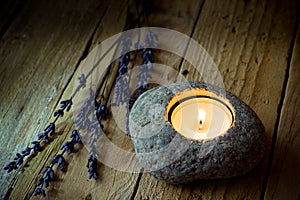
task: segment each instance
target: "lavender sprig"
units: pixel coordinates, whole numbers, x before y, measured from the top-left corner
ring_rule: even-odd
[[[102,124],[102,120],[107,118],[108,116],[108,109],[105,105],[101,104],[101,99],[100,101],[96,101],[94,117],[96,116],[97,120],[94,118],[93,122],[97,122],[95,123],[91,123],[89,127],[90,129],[89,146],[90,154],[88,160],[87,166],[89,174],[89,179],[93,178],[93,179],[97,180],[98,176],[97,171],[97,160],[96,155],[99,155],[100,153],[96,147],[96,143],[100,137],[103,131],[104,125]],[[100,130],[98,124],[98,123],[100,123]]]
[[[17,153],[14,159],[14,161],[9,162],[4,168],[7,172],[8,173],[9,173],[14,170],[17,170],[24,162],[25,158],[29,156],[33,153],[37,153],[41,151],[42,149],[42,143],[44,142],[48,144],[51,142],[52,137],[55,132],[55,122],[56,122],[58,118],[63,117],[65,109],[67,112],[71,109],[72,103],[73,105],[71,97],[70,99],[61,101],[60,104],[60,108],[55,111],[54,113],[54,117],[55,117],[54,121],[49,124],[44,130],[44,131],[38,134],[37,139],[36,141],[31,142],[32,146],[28,146],[25,150],[21,151],[21,153]]]
[[[104,105],[101,104],[101,101],[96,101],[95,110],[95,115],[93,116],[96,116],[98,120],[95,120],[100,123],[101,130],[99,130],[98,124],[92,123],[91,122],[90,127],[91,133],[90,131],[89,146],[90,154],[88,160],[88,162],[86,166],[88,169],[89,175],[89,179],[93,179],[92,178],[96,180],[98,179],[97,168],[97,160],[96,155],[99,155],[100,152],[97,149],[95,145],[101,134],[104,127],[101,121],[103,120],[101,119],[106,119],[108,115],[108,108]]]
[[[138,83],[137,82],[137,87],[139,91],[137,92],[138,96],[135,97],[138,98],[146,89],[148,85],[148,80],[152,78],[149,72],[152,68],[152,64],[154,61],[154,56],[153,52],[151,48],[156,47],[158,47],[158,42],[157,44],[158,37],[156,34],[150,31],[151,32],[148,32],[145,38],[144,43],[143,60],[140,66],[139,65],[140,71],[137,75]]]
[[[97,168],[97,160],[95,156],[91,154],[88,159],[88,162],[86,166],[88,169],[89,175],[89,179],[93,179],[92,178],[96,180],[98,179]]]
[[[145,45],[145,48],[154,48],[152,47],[157,48],[159,46],[158,43],[158,35],[153,32],[149,31],[146,36],[144,41]]]
[[[85,101],[83,105],[77,115],[75,122],[76,128],[77,126],[79,130],[90,130],[94,127],[92,127],[92,122],[94,121],[97,123],[95,124],[96,126],[100,121],[100,123],[101,128],[103,128],[103,124],[102,124],[100,119],[105,119],[108,115],[108,108],[104,105],[101,104],[101,100],[97,101],[95,99],[95,94],[93,90],[91,88],[90,91],[89,95]],[[93,118],[90,121],[90,116],[94,117],[97,116],[98,120]]]
[[[50,143],[53,138],[52,137],[55,132],[55,123],[59,118],[64,116],[64,112],[70,110],[72,105],[72,99],[80,89],[86,87],[86,79],[93,71],[97,65],[95,65],[87,75],[82,74],[79,78],[80,83],[77,87],[75,91],[71,96],[69,100],[63,101],[61,103],[60,109],[57,109],[54,113],[55,120],[48,125],[38,136],[38,140],[32,142],[30,146],[20,153],[17,153],[13,161],[3,168],[9,172],[18,168],[23,162],[25,157],[30,155],[33,152],[38,152],[42,150],[42,143]],[[39,195],[46,196],[44,187],[45,188],[49,187],[49,183],[55,179],[55,174],[53,168],[55,165],[62,170],[64,169],[67,163],[63,155],[67,152],[72,153],[76,152],[74,147],[76,143],[81,142],[77,130],[73,130],[71,136],[71,141],[65,142],[60,148],[62,152],[54,156],[50,161],[50,165],[41,171],[41,176],[38,180],[37,187],[34,192],[34,195]],[[122,103],[126,102],[129,108],[128,102],[130,93],[128,86],[129,78],[122,75],[127,74],[130,57],[130,53],[125,53],[130,49],[131,43],[130,38],[126,38],[122,41],[123,45],[120,54],[118,75],[117,76],[116,82],[119,81],[118,90],[119,92],[115,101]],[[89,113],[79,113],[79,119],[76,123],[80,125],[80,128],[92,128],[90,140],[90,149],[92,153],[90,154],[87,165],[89,173],[89,178],[97,179],[97,160],[95,155],[98,154],[95,147],[95,143],[100,136],[101,131],[98,131],[96,127],[97,121],[93,119],[91,120],[87,117]],[[101,101],[96,101],[94,97],[93,102],[95,105],[95,116],[99,119],[101,129],[104,128],[101,121],[108,116],[108,110],[106,106],[101,104]],[[146,37],[145,44],[155,40],[155,35],[150,35]],[[146,74],[146,79],[149,78],[146,71],[141,75],[142,79]],[[146,12],[147,5],[143,3],[143,12]],[[98,64],[107,53],[107,51],[98,62]],[[141,88],[140,93],[144,92],[144,88]],[[127,120],[129,112],[128,108],[127,113]],[[148,54],[148,60],[150,60]],[[148,64],[152,65],[152,62]],[[138,13],[140,19],[140,12],[139,14]],[[116,41],[113,46],[117,43]],[[111,47],[109,51],[113,48]]]
[[[73,103],[72,104],[72,99],[67,99],[69,100],[61,101],[60,104],[60,109],[56,110],[54,113],[54,117],[56,117],[56,119],[55,119],[56,121],[59,117],[63,117],[65,108],[67,112],[70,110]]]
[[[153,69],[152,68],[152,64],[154,60],[154,56],[152,50],[150,49],[145,49],[143,52],[143,61],[141,65],[139,66],[140,70],[140,71],[137,75],[138,82],[137,84],[137,88],[142,89],[142,90],[147,88],[148,84],[148,79],[150,79],[152,78],[150,74],[149,75],[149,70]]]
[[[43,188],[48,188],[51,181],[55,180],[55,174],[53,168],[55,166],[57,166],[62,171],[64,170],[67,164],[66,159],[65,161],[64,155],[66,152],[71,153],[75,153],[75,145],[81,142],[80,139],[79,135],[77,130],[73,130],[70,136],[71,140],[66,142],[61,146],[60,150],[62,150],[62,152],[58,154],[55,155],[50,161],[50,166],[48,166],[41,171],[42,176],[38,178],[37,186],[40,186],[35,189],[34,194],[35,196],[40,195],[44,197],[46,196],[45,189]]]
[[[102,124],[102,120],[106,119],[108,115],[109,114],[108,109],[105,105],[103,105],[101,100],[95,100],[95,94],[94,92],[91,88],[89,94],[77,116],[77,120],[75,121],[75,125],[81,130],[88,130],[89,132],[89,140],[88,142],[90,154],[87,165],[89,174],[89,178],[92,178],[97,179],[97,162],[96,155],[99,155],[100,153],[97,148],[96,143],[100,137],[103,131],[104,125]],[[100,126],[99,128],[99,124],[100,122]]]
[[[117,106],[121,105],[127,102],[128,98],[130,95],[130,90],[128,84],[128,82],[129,78],[127,73],[128,69],[128,65],[130,60],[130,53],[129,53],[131,45],[132,45],[130,37],[123,37],[121,41],[121,46],[120,55],[118,63],[118,74],[116,80],[115,102],[110,105]]]
[[[118,71],[118,75],[116,79],[115,101],[115,102],[110,105],[115,106],[119,106],[125,104],[127,109],[129,106],[131,91],[129,87],[129,74],[127,73],[128,69],[128,65],[130,60],[130,55],[129,53],[131,45],[132,45],[130,37],[126,37],[121,40],[121,48],[119,60],[118,65],[119,63]],[[129,135],[129,129],[127,125],[126,128],[126,135]],[[126,115],[126,119],[128,118],[129,114],[127,111]]]
[[[151,79],[152,78],[149,72],[152,68],[152,64],[154,61],[154,56],[153,52],[151,48],[154,47],[158,47],[158,42],[157,44],[158,37],[155,33],[151,32],[148,32],[144,41],[144,45],[140,44],[135,44],[141,47],[144,47],[143,54],[143,60],[140,66],[139,67],[140,71],[137,75],[138,82],[136,86],[138,89],[136,93],[135,92],[135,96],[130,99],[129,110],[132,108],[133,104],[140,95],[147,91],[149,84],[148,85],[149,79]]]

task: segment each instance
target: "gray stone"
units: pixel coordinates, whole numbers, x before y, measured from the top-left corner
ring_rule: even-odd
[[[157,87],[144,93],[135,103],[131,111],[129,121],[129,125],[131,137],[136,153],[140,163],[144,169],[158,179],[171,183],[182,183],[192,181],[198,179],[208,179],[227,178],[239,176],[247,173],[255,167],[259,163],[263,156],[265,147],[265,129],[258,117],[252,109],[234,95],[217,87],[205,83],[195,82],[186,82]],[[233,125],[224,136],[220,136],[214,139],[203,142],[203,141],[188,140],[175,131],[170,124],[165,118],[166,108],[170,100],[174,94],[189,88],[204,88],[212,92],[229,100],[235,111],[235,120]]]

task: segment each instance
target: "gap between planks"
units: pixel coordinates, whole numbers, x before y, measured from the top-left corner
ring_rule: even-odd
[[[272,154],[272,159],[271,161],[265,188],[265,195],[260,199],[299,199],[300,190],[299,173],[296,173],[300,166],[299,153],[300,146],[299,137],[299,123],[297,123],[297,119],[299,119],[299,103],[300,91],[299,82],[300,74],[299,67],[300,59],[299,55],[300,51],[300,14],[298,17],[298,29],[295,30],[295,37],[294,44],[291,49],[291,55],[289,65],[289,70],[287,73],[287,79],[283,96],[283,99],[281,103],[276,135]]]
[[[266,195],[266,192],[270,177],[272,166],[274,163],[273,162],[275,151],[277,141],[280,122],[282,119],[282,115],[286,114],[284,112],[283,114],[284,108],[284,103],[287,97],[288,83],[289,81],[292,62],[293,55],[298,52],[294,50],[298,44],[297,43],[298,39],[299,41],[299,36],[298,37],[300,25],[297,26],[295,26],[294,33],[289,51],[289,55],[288,57],[285,75],[282,92],[279,104],[278,105],[277,112],[277,116],[273,135],[272,140],[270,152],[268,159],[265,177],[264,178],[262,191],[260,199],[264,199]],[[299,16],[298,19],[297,24],[299,24]],[[300,13],[299,11],[298,15],[298,17]]]

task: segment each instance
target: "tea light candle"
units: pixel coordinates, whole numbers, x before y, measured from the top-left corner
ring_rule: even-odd
[[[145,171],[149,172],[155,177],[170,183],[182,183],[200,179],[230,178],[242,175],[248,172],[256,166],[262,158],[265,147],[265,131],[263,125],[254,111],[236,96],[220,88],[205,83],[195,82],[183,82],[157,87],[146,92],[137,99],[132,108],[129,119],[129,127],[132,141],[134,145],[135,151],[141,165]]]
[[[214,138],[221,135],[224,135],[233,123],[234,119],[234,114],[233,107],[225,100],[213,93],[203,89],[196,89],[190,90],[190,89],[177,94],[171,101],[167,108],[167,120],[171,123],[175,130],[185,137],[190,139],[197,140],[206,140]]]

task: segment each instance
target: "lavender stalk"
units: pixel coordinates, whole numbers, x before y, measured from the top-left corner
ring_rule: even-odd
[[[55,180],[55,174],[53,169],[55,165],[56,166],[62,171],[64,170],[67,164],[66,159],[65,161],[64,155],[67,151],[68,154],[74,153],[76,152],[75,147],[75,145],[81,142],[80,139],[79,135],[77,130],[73,130],[70,136],[71,140],[66,142],[61,146],[60,150],[62,150],[62,152],[55,155],[50,161],[50,165],[45,168],[41,171],[41,177],[38,178],[37,186],[39,186],[35,189],[34,194],[35,196],[40,195],[44,197],[46,196],[45,189],[43,188],[48,188],[50,182]]]

